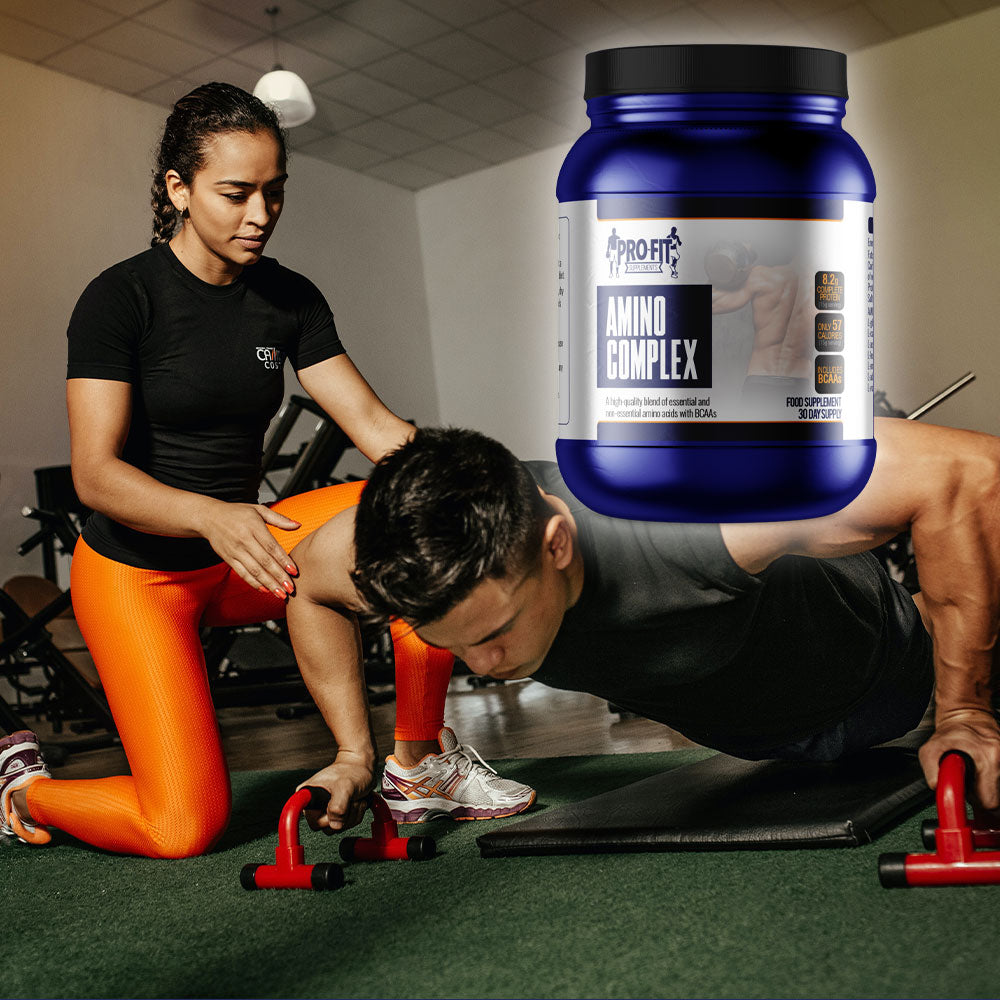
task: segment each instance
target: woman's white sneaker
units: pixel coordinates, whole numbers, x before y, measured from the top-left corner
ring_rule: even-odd
[[[21,730],[0,738],[0,833],[29,843],[42,844],[51,841],[51,835],[46,828],[22,821],[17,815],[11,802],[14,791],[42,777],[51,777],[43,758],[37,738],[34,733],[27,730]]]

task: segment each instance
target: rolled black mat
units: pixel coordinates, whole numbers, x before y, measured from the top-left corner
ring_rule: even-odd
[[[551,809],[477,838],[482,857],[530,855],[692,850],[783,849],[855,846],[867,843],[933,799],[913,749],[882,746],[833,763],[768,761],[748,762],[720,754],[582,801]]]

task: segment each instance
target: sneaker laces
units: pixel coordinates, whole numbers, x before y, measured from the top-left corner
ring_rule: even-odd
[[[474,747],[458,744],[455,748],[439,755],[440,760],[453,763],[462,775],[468,775],[474,771],[485,771],[494,776],[498,776],[498,772],[486,763],[477,752]],[[471,755],[475,756],[475,761]]]

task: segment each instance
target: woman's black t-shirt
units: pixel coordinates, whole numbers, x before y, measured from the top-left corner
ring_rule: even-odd
[[[70,321],[67,377],[124,381],[132,385],[132,414],[122,459],[169,486],[231,502],[257,502],[264,435],[283,398],[283,361],[287,357],[296,371],[345,352],[323,294],[307,279],[268,257],[245,269],[231,285],[217,286],[201,281],[179,262],[168,244],[160,244],[103,272],[84,290]],[[102,555],[139,568],[178,570],[201,568],[221,561],[204,539],[181,539],[138,532],[95,512],[84,527],[84,540]]]

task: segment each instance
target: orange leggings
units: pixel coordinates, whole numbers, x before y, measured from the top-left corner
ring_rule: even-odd
[[[71,572],[73,603],[78,622],[96,665],[130,765],[131,775],[89,780],[36,780],[28,790],[28,809],[36,822],[58,828],[102,849],[155,857],[182,857],[206,853],[226,829],[231,807],[230,785],[198,630],[203,626],[241,625],[284,617],[284,601],[250,587],[225,564],[181,573],[139,569],[102,557],[81,540],[74,551]],[[451,655],[425,646],[402,622],[392,627],[396,663],[398,739],[434,739],[443,723],[445,697],[453,662]],[[270,530],[287,551],[337,513],[357,503],[363,483],[350,483],[317,490],[278,502],[274,509],[301,523],[297,531]]]

